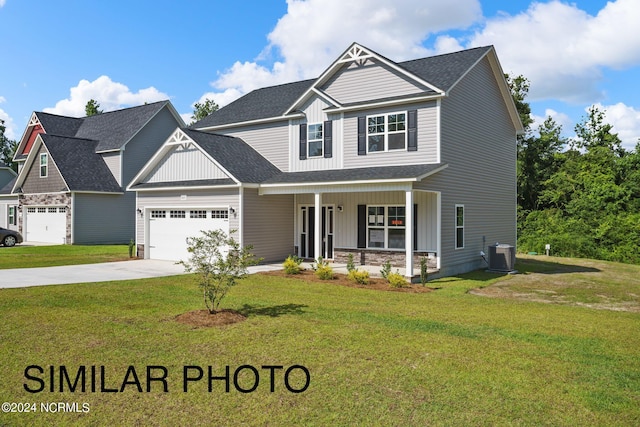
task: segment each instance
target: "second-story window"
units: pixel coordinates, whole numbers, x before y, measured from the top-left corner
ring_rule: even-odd
[[[324,153],[323,152],[323,123],[318,123],[316,124],[308,124],[308,157],[322,157]]]
[[[406,131],[406,113],[394,113],[367,117],[367,146],[368,152],[390,151],[395,150],[402,150],[406,149],[407,132]]]
[[[45,153],[41,153],[40,156],[40,177],[47,177],[48,175],[48,155]]]

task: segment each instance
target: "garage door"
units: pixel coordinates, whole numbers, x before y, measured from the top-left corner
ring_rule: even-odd
[[[186,238],[201,236],[201,230],[214,230],[219,229],[229,234],[229,226],[228,209],[200,209],[163,209],[151,210],[149,217],[149,258],[176,261],[189,259]]]
[[[26,230],[25,241],[44,242],[60,244],[66,243],[66,207],[26,207],[26,222],[25,226]]]

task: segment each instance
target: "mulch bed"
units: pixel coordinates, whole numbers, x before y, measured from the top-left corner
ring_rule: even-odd
[[[260,272],[265,275],[290,278],[299,279],[310,282],[319,283],[332,284],[356,288],[409,293],[422,293],[433,292],[433,288],[423,286],[419,284],[413,284],[400,288],[392,288],[385,279],[376,277],[370,277],[370,281],[368,285],[362,285],[348,279],[345,274],[335,274],[334,280],[323,280],[316,276],[313,270],[303,270],[300,274],[292,275],[288,275],[282,270],[276,270],[278,271]]]

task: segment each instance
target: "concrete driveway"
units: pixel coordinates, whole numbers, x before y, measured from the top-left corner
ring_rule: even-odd
[[[0,288],[14,288],[47,285],[52,285],[140,279],[185,274],[184,267],[176,264],[172,261],[152,260],[147,259],[105,263],[35,268],[7,269],[0,270]],[[282,268],[282,264],[262,265],[250,267],[248,272],[253,273],[261,271],[277,270]]]
[[[184,267],[176,264],[172,261],[150,260],[132,260],[126,261],[105,263],[35,268],[7,269],[0,270],[0,288],[12,288],[33,286],[93,282],[136,279],[158,277],[184,274]]]

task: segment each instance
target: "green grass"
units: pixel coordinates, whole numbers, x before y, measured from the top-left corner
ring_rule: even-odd
[[[93,246],[73,245],[54,245],[52,246],[16,246],[8,248],[0,247],[0,269],[44,267],[66,265],[97,263],[128,260],[128,245],[97,245]]]
[[[179,314],[202,307],[200,294],[191,276],[120,282],[0,290],[0,400],[19,402],[75,402],[91,404],[89,414],[0,414],[0,425],[334,425],[338,426],[437,425],[638,425],[640,421],[640,314],[635,313],[471,295],[468,290],[500,285],[513,279],[476,271],[468,275],[429,282],[442,289],[426,294],[384,292],[260,275],[250,276],[233,289],[221,305],[244,312],[248,320],[228,327],[195,329],[173,320]],[[146,365],[162,365],[168,369],[168,394],[154,384],[151,392],[140,393],[131,385],[122,393],[26,393],[24,371],[29,364],[60,366],[75,370],[80,365],[105,365],[108,387],[121,382],[128,366],[133,365],[144,382]],[[285,367],[304,365],[312,375],[309,388],[303,393],[288,393],[282,382],[282,371],[276,371],[275,392],[270,392],[268,371],[263,371],[256,392],[242,394],[233,387],[233,371],[243,365],[281,365]],[[225,365],[231,368],[231,391],[227,394],[221,381],[213,382],[213,392],[208,393],[206,379],[192,384],[186,394],[182,389],[182,368],[191,365],[213,368],[213,375],[223,375]],[[640,267],[608,263],[608,268],[632,276],[640,276]],[[533,270],[544,268],[553,279],[551,263],[531,266],[526,276],[535,277]],[[247,370],[237,379],[244,389],[252,385]],[[301,386],[299,371],[290,377],[294,387]],[[588,281],[593,271],[583,271],[580,279]]]

